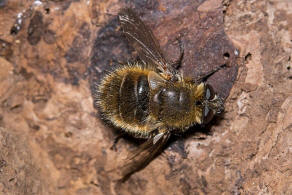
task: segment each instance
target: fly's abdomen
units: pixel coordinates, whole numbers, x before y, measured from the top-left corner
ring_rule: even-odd
[[[120,127],[130,132],[136,133],[140,136],[147,136],[153,129],[149,123],[147,123],[147,119],[149,115],[149,96],[150,92],[148,80],[148,74],[150,70],[142,68],[138,66],[133,66],[129,67],[125,66],[124,68],[117,69],[105,77],[102,81],[99,88],[98,106],[103,116],[108,120],[112,122],[115,126]]]
[[[144,124],[147,117],[148,117],[149,113],[148,114],[149,108],[148,110],[149,104],[149,87],[148,82],[147,75],[143,74],[138,74],[135,72],[129,72],[123,77],[119,91],[118,104],[119,102],[119,112],[121,117],[125,122],[129,123],[133,123]]]

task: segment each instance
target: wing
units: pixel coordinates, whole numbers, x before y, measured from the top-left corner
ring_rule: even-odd
[[[170,136],[170,132],[167,131],[167,132],[156,135],[154,138],[149,139],[144,143],[126,159],[125,163],[120,167],[119,166],[119,170],[121,173],[122,177],[121,181],[125,181],[132,174],[140,170],[145,167],[148,163],[150,163],[153,158],[160,152],[161,152],[166,143]]]
[[[128,9],[122,9],[119,14],[119,20],[122,27],[123,32],[132,46],[133,46],[138,53],[141,59],[146,62],[157,66],[158,69],[168,76],[173,76],[175,71],[167,62],[163,56],[163,55],[158,42],[155,38],[152,32],[135,13],[133,10],[126,8]]]

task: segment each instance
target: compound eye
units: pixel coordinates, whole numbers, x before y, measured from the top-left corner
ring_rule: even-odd
[[[208,84],[207,83],[205,90],[205,99],[210,100],[214,99],[215,95],[215,93],[212,87]]]
[[[195,106],[202,106],[202,102],[199,100],[200,101],[195,101]]]
[[[209,123],[212,119],[214,115],[214,113],[212,109],[211,109],[207,106],[205,106],[203,110],[203,121],[202,119],[203,123],[204,124],[205,124]]]

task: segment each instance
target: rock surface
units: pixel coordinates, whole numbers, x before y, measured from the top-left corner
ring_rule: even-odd
[[[163,0],[135,1],[117,1],[111,0],[91,1],[87,0],[77,1],[70,0],[56,1],[2,1],[0,3],[0,194],[223,194],[290,194],[292,190],[292,85],[291,61],[292,45],[292,1],[201,0],[176,2]],[[185,56],[180,68],[184,75],[195,78],[225,63],[226,67],[207,79],[221,96],[226,97],[225,112],[223,116],[214,120],[206,129],[195,127],[187,135],[171,140],[164,152],[142,170],[134,174],[123,184],[118,184],[108,172],[116,167],[129,151],[137,147],[137,142],[129,138],[119,140],[115,150],[111,148],[118,131],[102,123],[93,104],[92,92],[95,88],[95,84],[108,68],[120,62],[134,61],[137,56],[135,52],[121,35],[115,16],[120,8],[127,6],[134,8],[146,24],[150,26],[159,41],[167,59],[174,62],[180,51],[175,39],[180,38],[185,47]]]

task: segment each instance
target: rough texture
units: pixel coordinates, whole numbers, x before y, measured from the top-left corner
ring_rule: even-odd
[[[59,0],[42,2],[34,1],[0,0],[0,194],[222,194],[292,194],[292,154],[292,75],[291,71],[292,29],[292,2],[288,1],[203,0],[191,1],[132,1],[130,5],[123,1],[89,1]],[[232,86],[230,94],[225,103],[226,113],[205,129],[194,127],[190,133],[180,138],[173,138],[163,153],[154,160],[144,169],[131,176],[129,180],[122,184],[117,184],[113,179],[111,170],[124,158],[128,150],[136,148],[137,142],[129,138],[120,140],[115,150],[111,149],[116,132],[101,122],[93,105],[91,90],[95,87],[94,83],[104,74],[104,70],[120,62],[136,59],[135,52],[120,35],[116,19],[110,13],[115,15],[121,7],[127,6],[134,8],[146,23],[151,27],[158,38],[168,60],[173,61],[178,58],[179,48],[175,40],[180,37],[185,47],[185,56],[181,69],[185,75],[195,78],[219,65],[227,64],[225,68],[213,75],[208,80],[222,96],[227,97]],[[238,76],[237,71],[236,61],[239,65]]]

